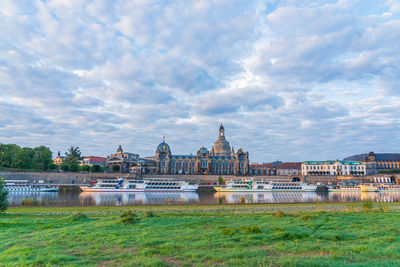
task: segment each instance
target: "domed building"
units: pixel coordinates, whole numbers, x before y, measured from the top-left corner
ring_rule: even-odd
[[[172,155],[170,147],[165,141],[165,138],[157,147],[155,157],[157,164],[157,173],[162,174],[227,174],[240,175],[247,174],[249,170],[249,154],[242,149],[240,149],[235,152],[225,137],[225,130],[222,123],[219,129],[219,135],[217,140],[212,147],[210,151],[204,146],[199,149],[195,155]]]

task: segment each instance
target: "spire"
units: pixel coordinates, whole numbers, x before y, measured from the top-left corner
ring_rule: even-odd
[[[163,143],[165,143],[165,136],[163,136]]]
[[[219,129],[219,137],[225,137],[224,134],[224,128],[222,124],[222,122]]]

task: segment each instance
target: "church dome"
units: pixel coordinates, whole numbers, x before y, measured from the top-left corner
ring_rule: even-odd
[[[202,156],[206,156],[210,153],[209,152],[204,146],[200,148],[197,153]]]
[[[223,156],[230,155],[231,151],[231,148],[228,141],[225,138],[224,132],[224,128],[222,124],[221,125],[219,131],[219,135],[218,139],[214,144],[213,151],[214,155],[219,156]]]
[[[156,153],[171,153],[171,151],[169,146],[165,141],[161,143],[157,146]]]

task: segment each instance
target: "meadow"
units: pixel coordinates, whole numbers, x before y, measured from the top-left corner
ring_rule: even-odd
[[[371,203],[349,204],[317,204],[295,205],[283,204],[234,205],[162,206],[120,207],[82,207],[60,208],[26,207],[8,209],[6,213],[0,214],[0,266],[54,266],[59,265],[80,266],[84,265],[115,266],[213,266],[217,265],[236,266],[400,266],[400,216],[398,203],[388,205]]]

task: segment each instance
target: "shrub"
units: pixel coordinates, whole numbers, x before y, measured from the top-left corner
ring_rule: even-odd
[[[281,217],[285,216],[284,212],[280,211],[276,211],[273,215],[273,217],[278,218],[276,217]]]
[[[136,214],[132,213],[132,211],[126,211],[128,212],[124,212],[121,216],[120,222],[123,223],[128,224],[132,224],[136,223],[139,219],[138,219]]]
[[[20,205],[23,206],[35,206],[39,205],[39,201],[35,199],[23,199],[20,201]]]
[[[362,202],[363,211],[368,212],[372,211],[373,207],[373,201],[370,199],[368,199]]]
[[[4,180],[0,175],[0,212],[1,212],[5,211],[8,207],[8,191],[5,186]]]
[[[80,213],[75,213],[66,218],[69,220],[74,221],[78,221],[86,219],[88,219],[87,215]]]
[[[219,185],[224,185],[224,180],[221,175],[220,177],[219,175],[218,181]]]
[[[146,211],[144,214],[145,217],[156,217],[155,213],[154,213],[151,211]]]

